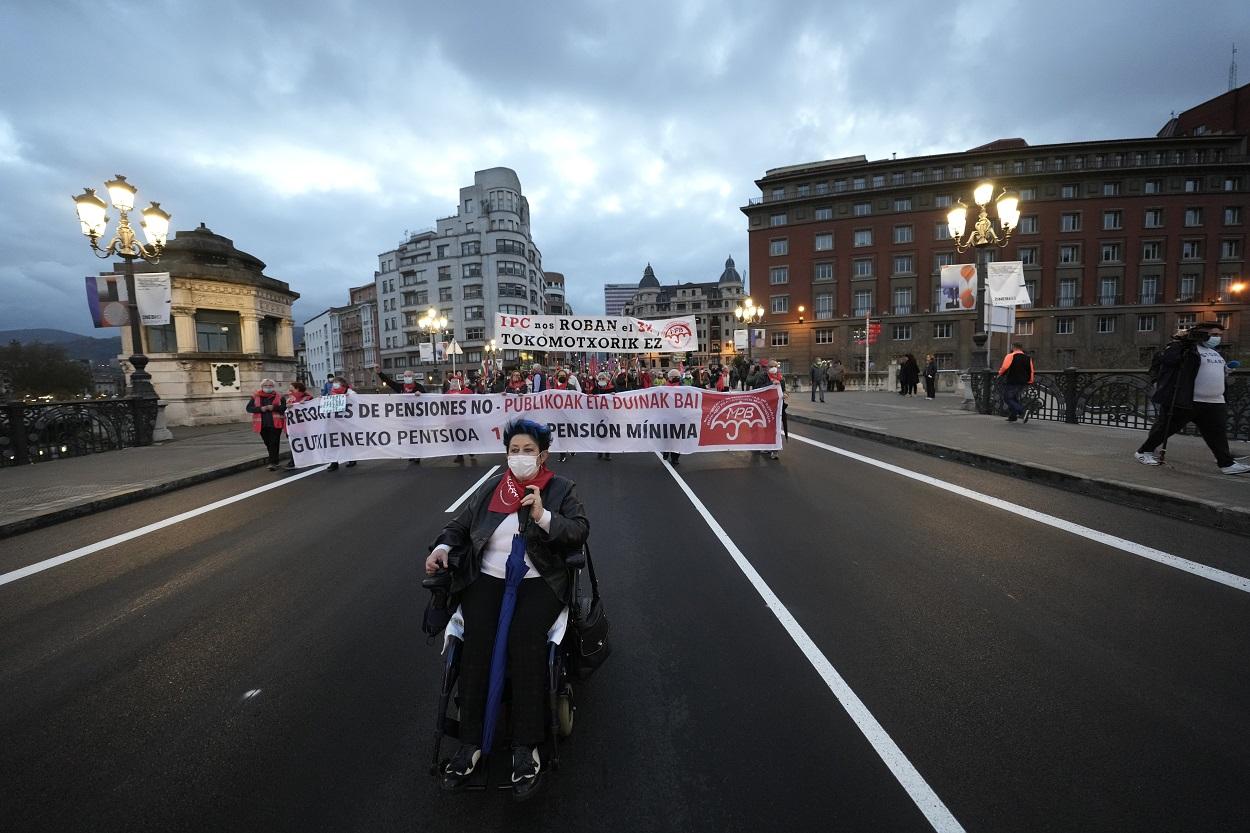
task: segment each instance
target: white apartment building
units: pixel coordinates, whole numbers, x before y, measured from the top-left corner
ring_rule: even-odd
[[[485,343],[493,337],[489,326],[495,312],[514,314],[543,314],[546,284],[540,252],[532,238],[529,205],[515,171],[501,167],[475,172],[473,185],[461,189],[456,214],[438,219],[436,227],[409,235],[397,248],[380,254],[376,279],[381,363],[384,372],[413,368],[426,371],[450,367],[450,361],[422,367],[418,345],[432,338],[416,323],[431,306],[448,320],[447,331],[437,337],[438,342],[455,338],[465,351],[456,364],[470,367],[481,362]],[[517,360],[516,351],[505,351],[504,361]]]
[[[306,353],[306,362],[310,392],[316,395],[329,374],[342,370],[341,337],[339,330],[339,318],[336,314],[336,308],[330,308],[304,323],[304,342]]]

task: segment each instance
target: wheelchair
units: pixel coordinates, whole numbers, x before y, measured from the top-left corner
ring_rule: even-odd
[[[589,552],[588,546],[566,558],[572,602],[562,610],[548,631],[547,650],[547,703],[548,719],[546,740],[551,746],[543,768],[558,771],[561,765],[560,744],[572,735],[577,707],[574,700],[572,682],[579,675],[570,656],[570,645],[576,640],[572,632],[572,621],[589,613],[592,599],[581,591],[581,574],[585,570]],[[452,616],[444,632],[443,649],[443,669],[433,735],[433,746],[429,774],[439,779],[451,758],[442,756],[444,738],[459,739],[461,698],[458,693],[459,667],[464,635],[464,622],[457,610]],[[510,684],[505,686],[500,719],[494,745],[497,749],[509,747]],[[483,755],[483,764],[471,776],[464,789],[468,791],[483,791],[492,788],[490,755]],[[441,570],[433,576],[423,579],[422,586],[432,593],[446,593],[451,583],[451,571]],[[503,790],[513,789],[509,778],[505,777],[493,787]]]

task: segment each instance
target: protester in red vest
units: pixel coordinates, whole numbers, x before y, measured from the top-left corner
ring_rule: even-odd
[[[276,390],[275,381],[267,378],[262,380],[260,389],[254,392],[246,407],[246,411],[252,414],[253,431],[259,434],[264,442],[269,458],[268,471],[277,471],[281,438],[285,423],[283,415],[285,408],[282,397]]]
[[[306,384],[296,381],[290,384],[285,400],[285,404],[288,408],[293,405],[312,400],[314,397],[307,392]],[[286,466],[287,469],[292,469],[296,467],[293,457]]]

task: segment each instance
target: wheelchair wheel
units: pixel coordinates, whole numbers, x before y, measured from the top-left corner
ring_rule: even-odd
[[[565,689],[557,698],[557,723],[560,737],[567,738],[572,734],[575,714],[575,709],[572,697],[571,688],[566,685]]]

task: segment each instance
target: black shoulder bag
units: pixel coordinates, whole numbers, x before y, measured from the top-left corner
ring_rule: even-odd
[[[580,598],[576,598],[576,590],[570,618],[572,637],[569,653],[571,670],[582,680],[589,678],[602,664],[611,653],[610,626],[601,597],[588,543],[584,548],[592,595],[588,605]]]

